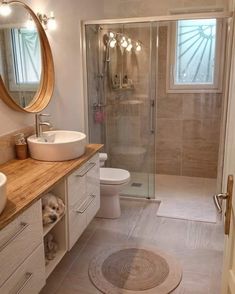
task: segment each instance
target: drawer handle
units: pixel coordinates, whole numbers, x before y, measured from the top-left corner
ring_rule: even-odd
[[[15,294],[20,294],[25,287],[28,283],[32,277],[33,275],[33,273],[27,272],[25,275],[25,279],[23,280],[21,285],[19,289],[17,290],[16,290]]]
[[[97,163],[92,162],[88,164],[87,168],[83,171],[82,172],[82,173],[74,175],[77,177],[82,177],[88,173],[96,164]]]
[[[11,242],[15,240],[17,237],[18,236],[30,225],[24,222],[21,222],[20,225],[20,229],[13,235],[3,244],[0,247],[0,252],[3,251],[4,248],[8,246]]]
[[[83,214],[94,200],[96,196],[97,195],[92,194],[89,198],[84,208],[83,209],[84,204],[82,204],[78,210],[75,211],[78,213]]]

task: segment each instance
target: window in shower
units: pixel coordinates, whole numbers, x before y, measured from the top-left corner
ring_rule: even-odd
[[[222,66],[220,60],[223,58],[220,58],[223,51],[222,45],[222,25],[221,21],[214,19],[198,19],[194,20],[179,20],[170,26],[169,41],[168,50],[169,54],[168,58],[169,68],[168,72],[169,82],[169,92],[198,92],[196,91],[220,92],[219,76],[221,75],[221,70]]]

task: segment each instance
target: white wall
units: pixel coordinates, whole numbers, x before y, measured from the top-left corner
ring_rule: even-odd
[[[205,8],[223,7],[227,10],[229,0],[104,0],[104,12],[105,18],[114,18],[137,17],[154,16],[161,15],[165,15],[169,14],[169,11],[173,9],[197,9]]]
[[[36,11],[49,13],[52,9],[54,11],[58,25],[57,31],[47,32],[51,47],[54,59],[56,78],[55,91],[51,102],[48,108],[43,112],[48,112],[52,114],[52,121],[56,127],[65,129],[80,130],[84,130],[84,107],[82,91],[82,71],[81,62],[80,39],[80,21],[84,19],[90,19],[103,18],[103,0],[40,0],[26,1],[22,0]],[[30,114],[23,114],[12,110],[8,107],[0,100],[0,136],[28,125],[33,124],[34,116]]]

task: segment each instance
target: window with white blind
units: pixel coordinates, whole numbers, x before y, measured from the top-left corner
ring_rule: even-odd
[[[36,30],[29,29],[23,28],[15,28],[10,30],[10,34],[12,53],[12,62],[13,69],[14,79],[11,83],[10,87],[13,91],[15,87],[30,91],[38,88],[38,84],[40,83],[41,73],[41,57],[40,42],[38,34]]]

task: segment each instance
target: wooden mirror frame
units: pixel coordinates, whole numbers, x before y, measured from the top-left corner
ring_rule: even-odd
[[[23,2],[19,1],[9,1],[8,4],[11,5],[19,5],[23,7],[28,11],[35,23],[39,36],[40,40],[41,52],[42,68],[41,77],[39,88],[30,104],[24,108],[17,104],[11,97],[7,89],[6,88],[1,75],[0,76],[0,97],[8,106],[17,111],[29,113],[36,113],[42,111],[49,103],[53,93],[55,80],[53,59],[51,49],[44,29],[38,18],[31,8]]]

